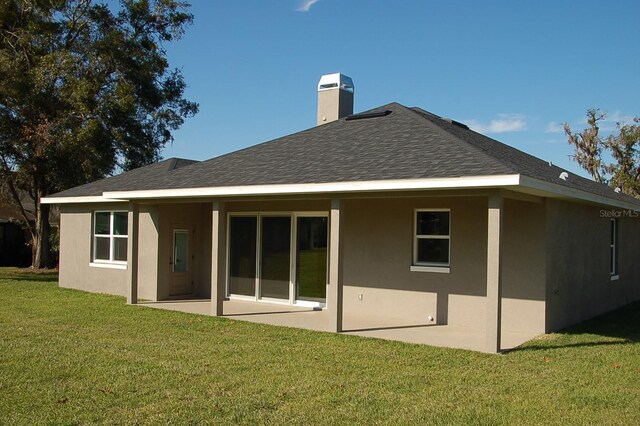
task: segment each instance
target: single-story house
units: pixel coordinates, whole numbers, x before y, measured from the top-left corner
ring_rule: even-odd
[[[312,307],[329,314],[331,331],[342,332],[345,314],[374,318],[382,323],[399,318],[430,324],[480,328],[487,353],[501,351],[501,334],[512,331],[534,335],[554,331],[640,299],[640,225],[638,200],[470,130],[466,125],[417,108],[393,103],[353,115],[353,82],[342,74],[323,75],[318,88],[318,126],[202,162],[174,158],[51,195],[42,202],[60,205],[60,286],[127,296],[128,303],[187,297],[210,299],[211,315],[224,315],[225,300]]]

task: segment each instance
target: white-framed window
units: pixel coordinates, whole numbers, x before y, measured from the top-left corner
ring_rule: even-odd
[[[612,218],[610,222],[610,275],[612,280],[619,279],[618,262],[618,218]]]
[[[95,211],[93,221],[93,233],[92,262],[96,264],[105,264],[126,265],[127,259],[128,233],[128,211]]]
[[[450,260],[450,209],[416,209],[414,215],[414,227],[412,271],[443,272],[449,272]]]

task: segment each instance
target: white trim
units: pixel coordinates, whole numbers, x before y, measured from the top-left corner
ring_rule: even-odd
[[[414,208],[413,223],[413,240],[412,267],[418,267],[426,269],[411,269],[411,271],[432,272],[443,272],[432,270],[437,269],[447,268],[450,266],[451,244],[451,208]],[[449,235],[418,235],[417,222],[418,212],[447,212],[449,217]],[[418,239],[445,239],[449,241],[448,250],[448,263],[434,263],[418,262],[417,256],[418,254]]]
[[[148,190],[128,191],[106,191],[100,196],[60,197],[46,197],[41,199],[42,204],[58,204],[124,202],[135,199],[189,198],[198,197],[241,196],[297,194],[400,191],[478,188],[493,188],[506,187],[516,191],[520,188],[541,191],[547,196],[561,196],[593,202],[599,204],[640,211],[640,205],[607,197],[517,174],[509,175],[479,176],[448,178],[406,179],[363,181],[293,184],[255,185]]]
[[[309,308],[326,308],[326,301],[324,302],[311,301],[303,300],[296,300],[292,305],[292,306]]]
[[[446,266],[441,267],[431,266],[427,266],[413,265],[411,266],[410,267],[410,272],[424,272],[445,273],[450,273],[450,267]]]
[[[90,263],[103,264],[124,264],[126,267],[127,261],[124,261],[115,259],[115,240],[120,239],[128,240],[129,236],[129,230],[128,211],[124,210],[94,210],[92,213],[92,228],[91,239],[92,243],[91,250],[91,259]],[[96,227],[97,215],[100,213],[109,213],[109,234],[96,234]],[[127,235],[115,234],[115,213],[123,213],[127,215]],[[96,259],[96,250],[98,238],[105,239],[109,239],[109,259]]]
[[[591,193],[581,190],[567,187],[563,185],[556,184],[525,176],[520,176],[520,180],[519,187],[528,188],[542,191],[547,193],[546,195],[563,196],[569,198],[578,199],[599,204],[617,207],[636,211],[640,211],[640,205],[638,204],[622,201]]]
[[[99,203],[126,202],[129,200],[123,199],[106,198],[103,196],[84,196],[80,197],[45,197],[40,200],[41,204],[61,204],[84,203]]]
[[[216,196],[242,196],[261,195],[294,194],[335,193],[356,192],[398,191],[409,190],[473,188],[486,188],[500,186],[517,186],[520,182],[520,175],[507,175],[428,179],[412,179],[342,182],[295,184],[258,185],[172,189],[104,192],[102,197],[117,199],[147,199],[170,198],[209,197]]]
[[[126,262],[122,263],[118,263],[112,262],[108,263],[96,262],[90,262],[89,265],[91,267],[101,268],[126,270],[127,268],[127,264]]]

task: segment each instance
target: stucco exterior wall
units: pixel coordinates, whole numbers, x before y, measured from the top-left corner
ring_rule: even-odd
[[[504,202],[504,229],[502,262],[503,266],[502,275],[503,280],[502,299],[502,331],[522,332],[532,334],[543,334],[545,330],[546,265],[545,248],[545,205],[542,199],[537,202],[520,201],[506,198]]]
[[[546,331],[554,331],[590,318],[611,310],[640,298],[640,245],[637,240],[640,233],[640,217],[619,217],[619,279],[611,281],[610,272],[610,218],[601,212],[617,212],[622,215],[623,210],[606,208],[551,199],[547,203],[547,219],[546,223],[547,243],[547,308]]]
[[[158,253],[159,231],[159,212],[157,206],[153,205],[140,205],[139,222],[138,273],[138,299],[156,301],[158,300],[157,284],[158,276]]]
[[[476,196],[373,198],[347,198],[343,200],[343,264],[344,310],[357,316],[368,317],[381,326],[389,326],[396,322],[422,324],[436,323],[481,328],[486,325],[487,197],[480,193]],[[588,205],[551,199],[522,201],[506,198],[504,202],[503,247],[503,330],[536,333],[556,330],[640,299],[640,245],[637,240],[640,230],[640,218],[630,213]],[[173,229],[188,225],[193,227],[194,280],[198,297],[210,297],[211,273],[211,203],[202,202],[140,205],[139,298],[159,301],[169,297],[169,279]],[[60,286],[125,296],[128,270],[91,266],[92,212],[96,210],[128,210],[125,203],[66,205],[61,206],[60,269]],[[450,273],[411,272],[415,209],[446,208],[451,210],[451,236]],[[305,200],[253,201],[238,200],[225,203],[225,213],[253,212],[330,211],[330,200]],[[612,281],[609,272],[610,217],[619,214],[619,279]]]
[[[486,196],[441,197],[353,200],[345,200],[344,244],[344,309],[360,316],[377,318],[381,326],[389,326],[396,322],[409,320],[416,324],[446,324],[484,329],[486,322],[487,211],[488,204]],[[544,211],[544,204],[510,200],[505,200],[505,212],[503,246],[503,331],[544,332]],[[414,272],[410,270],[412,258],[414,209],[449,208],[451,212],[450,273]],[[522,244],[521,238],[525,238],[528,244]]]
[[[170,298],[170,279],[173,244],[173,229],[189,228],[193,231],[190,236],[193,240],[191,246],[192,251],[190,261],[195,294],[210,294],[210,255],[211,203],[177,203],[175,204],[161,204],[157,205],[159,221],[158,261],[157,296],[159,301]],[[142,233],[140,240],[142,245],[145,237]],[[207,276],[206,270],[208,265],[209,272]]]
[[[94,205],[62,205],[60,213],[60,249],[59,272],[59,283],[61,287],[78,289],[93,292],[126,296],[127,270],[121,269],[100,268],[90,266],[92,243],[92,210],[127,210],[127,204],[96,204]]]
[[[344,310],[359,316],[378,318],[382,327],[392,325],[394,321],[410,319],[417,324],[428,324],[432,323],[477,326],[483,326],[485,322],[486,262],[486,200],[478,197],[459,198],[429,198],[346,200],[344,204],[344,277]],[[414,208],[451,208],[450,273],[420,272],[410,272],[412,259]],[[436,321],[429,322],[429,315]]]

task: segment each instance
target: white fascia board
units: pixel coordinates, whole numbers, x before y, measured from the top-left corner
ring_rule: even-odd
[[[105,198],[104,196],[80,196],[78,197],[45,197],[40,200],[41,204],[66,204],[89,203],[102,203],[125,202],[129,200],[124,199]]]
[[[125,199],[129,200],[138,199],[184,198],[201,197],[240,196],[270,195],[303,194],[365,192],[400,191],[446,189],[485,188],[515,186],[519,184],[520,175],[498,175],[494,176],[465,177],[436,179],[416,179],[320,183],[296,184],[259,185],[193,188],[132,191],[122,191],[104,192],[103,197],[110,199]]]
[[[552,196],[558,196],[581,200],[593,203],[631,210],[640,211],[640,204],[631,203],[603,196],[557,184],[556,184],[525,176],[521,176],[520,186],[545,192]]]

